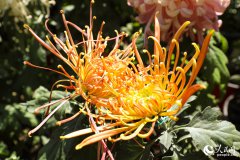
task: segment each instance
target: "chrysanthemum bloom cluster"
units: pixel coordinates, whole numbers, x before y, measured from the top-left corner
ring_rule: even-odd
[[[198,40],[199,43],[202,43],[203,39],[203,31],[207,29],[211,29],[218,30],[221,25],[222,21],[218,20],[218,16],[222,14],[229,5],[231,0],[128,0],[128,4],[134,8],[135,8],[138,13],[137,20],[141,23],[147,23],[145,30],[146,34],[149,34],[150,30],[150,26],[153,21],[156,12],[159,12],[158,17],[159,22],[161,26],[161,40],[168,41],[172,36],[185,21],[191,21],[188,34],[194,40]],[[193,34],[196,33],[197,37]]]
[[[135,53],[138,64],[134,68],[137,70],[133,70],[127,81],[122,80],[120,89],[113,87],[114,81],[110,81],[110,84],[106,84],[111,92],[115,95],[101,102],[102,106],[100,109],[102,115],[91,115],[104,121],[103,125],[98,128],[100,132],[89,137],[82,141],[76,148],[78,149],[95,142],[107,138],[111,141],[115,142],[119,140],[128,140],[138,136],[142,138],[145,138],[151,135],[154,129],[155,123],[162,117],[166,116],[176,121],[176,115],[190,96],[200,89],[205,87],[200,84],[192,85],[201,67],[207,52],[209,41],[213,32],[210,32],[205,39],[201,50],[194,42],[195,53],[190,60],[186,61],[187,54],[185,51],[182,60],[180,63],[181,54],[178,39],[183,31],[190,22],[186,22],[182,25],[173,38],[170,44],[168,51],[159,44],[160,38],[160,30],[158,21],[156,17],[155,22],[155,36],[149,38],[154,39],[154,48],[153,61],[150,54],[146,49],[145,51],[149,56],[150,65],[145,66],[137,50],[135,50]],[[72,138],[95,131],[90,128],[78,131],[77,131],[61,137],[63,139]],[[171,64],[171,58],[174,54],[175,59],[173,64]],[[146,128],[147,124],[151,124],[146,133]],[[186,74],[190,72],[191,77],[187,78]]]
[[[184,30],[191,22],[185,22],[176,33],[171,41],[168,49],[160,46],[160,26],[157,18],[155,18],[155,35],[150,37],[154,42],[154,52],[152,56],[147,49],[143,51],[149,56],[149,65],[144,63],[138,51],[135,43],[138,36],[137,32],[133,37],[132,42],[124,49],[119,48],[121,40],[124,34],[118,34],[113,38],[102,38],[102,25],[95,40],[92,32],[93,24],[93,19],[91,14],[90,26],[86,26],[86,31],[66,20],[63,12],[61,12],[66,30],[66,39],[65,43],[61,40],[49,30],[46,23],[46,27],[55,42],[64,52],[62,54],[47,36],[48,44],[43,41],[33,32],[29,26],[25,26],[38,41],[46,48],[70,67],[76,75],[71,75],[60,65],[57,67],[61,70],[55,70],[34,65],[29,62],[24,63],[28,65],[56,72],[67,78],[56,82],[58,86],[74,92],[71,95],[63,99],[42,106],[36,109],[36,111],[48,107],[53,104],[63,102],[52,111],[48,115],[39,126],[28,133],[30,135],[35,132],[69,99],[78,96],[82,96],[86,101],[86,105],[80,109],[79,113],[68,119],[58,122],[61,123],[68,121],[82,113],[87,115],[91,121],[89,128],[84,129],[59,137],[62,139],[67,139],[91,133],[95,133],[81,142],[75,149],[79,149],[85,146],[107,138],[113,142],[120,140],[128,140],[138,136],[142,138],[148,137],[153,133],[155,124],[160,118],[165,117],[176,120],[176,115],[190,96],[203,87],[202,85],[193,83],[201,67],[207,52],[209,42],[213,31],[209,32],[204,41],[201,49],[194,43],[195,52],[191,59],[187,59],[187,52],[181,53],[178,40]],[[78,43],[74,42],[68,26],[72,26],[83,34],[83,40]],[[103,56],[108,40],[115,40],[115,45],[111,52]],[[83,50],[78,52],[79,46],[82,46]],[[67,82],[69,85],[59,84],[63,82]],[[136,58],[137,64],[132,63]],[[174,63],[171,63],[174,56]],[[90,107],[96,107],[91,110]]]

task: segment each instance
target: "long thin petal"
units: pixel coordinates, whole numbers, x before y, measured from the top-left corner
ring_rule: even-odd
[[[78,150],[82,148],[87,145],[94,143],[103,139],[105,139],[112,136],[116,135],[123,132],[130,129],[128,128],[130,127],[121,127],[123,128],[112,129],[114,130],[109,130],[96,134],[93,135],[88,137],[85,139],[79,144],[74,148],[77,150]]]

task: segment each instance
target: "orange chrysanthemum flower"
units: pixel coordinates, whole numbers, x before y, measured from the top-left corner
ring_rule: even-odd
[[[116,32],[117,33],[116,37],[112,38],[107,37],[103,39],[102,34],[103,22],[95,40],[92,32],[93,28],[93,20],[96,17],[90,18],[90,26],[86,26],[86,31],[71,22],[67,21],[62,10],[61,12],[63,21],[66,29],[65,34],[65,43],[48,29],[48,19],[45,24],[47,30],[54,41],[54,44],[47,35],[47,38],[48,43],[44,42],[41,38],[37,36],[31,28],[27,25],[24,25],[38,41],[43,46],[60,59],[73,71],[74,75],[70,75],[62,65],[58,65],[59,70],[58,70],[37,66],[26,61],[23,63],[29,66],[52,71],[64,76],[66,78],[56,82],[53,86],[61,87],[69,91],[74,91],[71,95],[65,98],[49,103],[37,108],[35,111],[37,112],[41,109],[48,107],[46,119],[42,121],[42,123],[34,129],[29,132],[29,136],[36,131],[68,100],[77,96],[81,96],[88,102],[100,107],[105,99],[110,99],[108,98],[116,95],[109,90],[109,86],[104,84],[110,84],[110,80],[115,82],[122,81],[127,81],[129,75],[134,74],[129,66],[132,65],[132,61],[134,57],[133,52],[135,40],[134,38],[132,43],[124,49],[120,49],[120,44],[125,34]],[[70,26],[82,33],[83,40],[81,42],[75,43],[72,37],[69,27]],[[115,45],[111,52],[104,57],[107,42],[115,39]],[[61,102],[63,102],[49,114],[48,115],[49,106]],[[116,88],[121,87],[121,83],[111,83],[111,87]],[[72,118],[58,122],[59,125],[71,119]],[[64,53],[62,52],[56,48],[61,48]],[[72,117],[73,118],[80,114],[80,112]],[[90,11],[90,17],[92,17],[92,11]],[[84,51],[78,51],[80,47]],[[87,111],[83,109],[83,113]]]
[[[60,70],[51,69],[34,65],[29,62],[23,62],[27,65],[34,67],[52,71],[62,75],[67,78],[58,81],[53,85],[74,91],[69,96],[42,106],[36,109],[37,112],[42,109],[61,102],[56,108],[52,110],[42,122],[35,128],[29,132],[29,136],[36,131],[60,108],[70,99],[81,95],[86,101],[85,106],[81,108],[79,112],[72,117],[58,122],[58,124],[64,123],[76,117],[81,113],[88,115],[91,121],[90,128],[82,129],[60,137],[66,139],[75,137],[94,132],[96,133],[88,137],[75,147],[79,149],[85,146],[107,138],[111,141],[128,140],[137,136],[145,138],[151,135],[154,129],[155,124],[160,118],[165,117],[176,120],[176,115],[189,97],[204,86],[200,84],[192,85],[201,67],[207,52],[209,41],[214,31],[209,32],[204,41],[201,49],[194,43],[195,52],[191,59],[187,60],[187,53],[183,52],[183,59],[181,56],[180,47],[178,40],[184,30],[191,22],[186,22],[181,26],[174,36],[168,48],[161,47],[160,42],[160,27],[157,17],[155,17],[155,35],[148,37],[154,41],[154,54],[151,56],[148,50],[143,51],[148,54],[149,60],[149,65],[145,66],[135,44],[138,34],[137,32],[133,37],[132,43],[124,49],[120,49],[120,43],[125,33],[118,34],[113,38],[103,38],[102,35],[103,22],[95,40],[92,32],[93,28],[93,24],[92,11],[90,11],[90,25],[84,30],[71,22],[67,21],[62,10],[61,12],[64,24],[66,29],[65,34],[65,43],[49,30],[46,22],[46,27],[52,38],[54,43],[47,36],[48,44],[39,38],[29,26],[24,25],[36,39],[46,48],[70,67],[75,75],[70,75],[62,65],[57,66]],[[83,40],[78,43],[74,42],[69,27],[70,26],[81,32],[83,36]],[[115,40],[115,45],[111,52],[106,55],[104,52],[108,41]],[[136,65],[132,62],[136,58],[138,64]],[[62,48],[63,53],[56,48]],[[90,110],[91,105],[96,107]],[[80,45],[83,50],[79,51]]]
[[[204,86],[200,84],[192,85],[201,67],[207,52],[210,39],[214,31],[209,32],[204,41],[201,50],[194,42],[195,53],[190,60],[187,60],[187,54],[185,51],[181,59],[180,47],[178,41],[181,34],[190,23],[191,22],[185,22],[176,33],[171,41],[168,49],[161,47],[160,43],[160,28],[157,17],[155,20],[155,36],[148,37],[154,41],[154,50],[153,61],[148,50],[143,51],[149,55],[149,65],[145,66],[134,44],[133,43],[134,52],[139,65],[132,65],[133,70],[126,73],[127,79],[121,79],[116,83],[116,78],[110,77],[109,81],[103,85],[111,92],[112,96],[107,99],[98,99],[98,104],[102,104],[98,108],[99,112],[96,114],[86,112],[91,118],[95,118],[97,121],[101,120],[101,125],[73,132],[61,137],[63,139],[71,138],[94,132],[96,133],[88,137],[75,147],[77,149],[106,138],[114,142],[120,140],[128,140],[138,136],[142,138],[145,138],[151,135],[154,129],[155,123],[162,117],[166,116],[172,119],[176,120],[175,114],[176,115],[189,97]],[[147,124],[151,124],[147,132],[145,133]],[[174,62],[172,65],[172,57],[174,57]],[[190,76],[186,77],[189,72]],[[118,83],[121,85],[114,85]],[[135,34],[134,39],[137,37]]]

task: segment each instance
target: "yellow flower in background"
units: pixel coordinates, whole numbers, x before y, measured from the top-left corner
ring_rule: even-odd
[[[178,119],[175,116],[180,110],[189,97],[204,86],[200,84],[193,84],[194,81],[201,67],[207,52],[210,39],[214,31],[209,32],[204,41],[201,50],[196,43],[192,44],[195,49],[195,52],[191,59],[187,59],[187,53],[185,52],[182,54],[180,50],[180,46],[178,40],[184,30],[191,22],[185,22],[176,33],[170,43],[168,48],[161,47],[160,43],[160,27],[157,19],[155,16],[155,36],[148,37],[154,41],[154,53],[152,57],[148,51],[144,50],[149,56],[149,65],[145,66],[138,51],[137,51],[135,42],[133,44],[134,54],[139,64],[131,66],[132,70],[126,74],[127,78],[114,81],[118,78],[110,75],[108,83],[104,83],[104,86],[111,92],[111,96],[107,99],[98,99],[98,104],[102,104],[98,108],[98,114],[87,112],[85,113],[92,117],[97,121],[101,120],[101,125],[94,128],[91,124],[91,128],[76,131],[61,137],[61,139],[66,139],[75,137],[94,132],[96,133],[83,140],[80,144],[76,146],[76,149],[80,149],[85,146],[106,138],[114,142],[120,140],[128,140],[138,136],[142,138],[145,138],[151,135],[154,129],[155,123],[162,117],[166,116],[174,120]],[[133,39],[133,43],[138,35],[135,35]],[[86,105],[86,109],[90,106]],[[96,129],[99,132],[95,132]],[[118,83],[119,85],[114,85]]]

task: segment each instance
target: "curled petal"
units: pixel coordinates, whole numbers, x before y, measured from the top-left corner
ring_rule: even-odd
[[[201,84],[196,84],[192,86],[187,89],[182,96],[182,101],[181,101],[183,105],[184,105],[190,96],[191,96],[196,92],[201,89],[205,88],[205,86]]]

